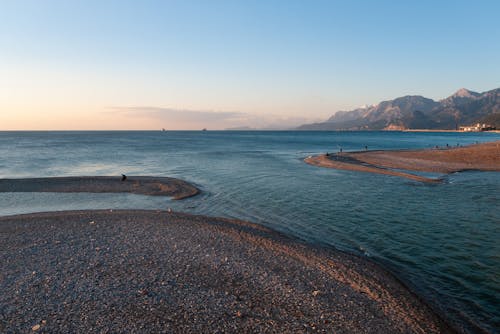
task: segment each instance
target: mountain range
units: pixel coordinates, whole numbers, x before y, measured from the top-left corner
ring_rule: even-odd
[[[431,129],[454,130],[461,126],[465,126],[477,123],[487,123],[500,129],[500,88],[480,93],[475,92],[462,88],[452,95],[444,99],[437,101],[421,96],[404,96],[392,100],[380,102],[379,104],[355,109],[350,111],[338,111],[325,122],[301,125],[296,129],[300,130],[391,130],[414,129]]]

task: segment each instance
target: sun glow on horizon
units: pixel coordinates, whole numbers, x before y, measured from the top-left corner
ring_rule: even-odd
[[[490,43],[500,38],[500,27],[495,23],[500,4],[494,1],[486,6],[476,6],[477,15],[471,16],[467,2],[405,4],[385,2],[375,4],[351,2],[320,1],[316,3],[280,1],[267,4],[238,2],[154,1],[150,5],[118,1],[77,1],[71,2],[26,0],[22,2],[6,0],[0,4],[0,130],[127,129],[195,129],[204,128],[223,129],[233,127],[283,128],[326,119],[338,110],[348,110],[405,95],[421,95],[436,99],[445,97],[460,87],[483,91],[498,87],[500,43]],[[474,40],[474,47],[464,46],[463,40]],[[411,17],[426,19],[424,25]]]

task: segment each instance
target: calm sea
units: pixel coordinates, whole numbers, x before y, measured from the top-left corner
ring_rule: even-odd
[[[239,218],[259,223],[304,240],[367,256],[384,265],[452,320],[472,331],[486,330],[494,333],[500,326],[500,173],[486,172],[465,172],[446,176],[444,184],[430,185],[395,177],[313,167],[303,163],[302,158],[318,153],[354,150],[371,149],[423,148],[500,140],[500,134],[474,133],[331,132],[157,132],[0,132],[0,178],[83,175],[153,175],[179,177],[197,185],[204,191],[201,196],[177,202],[163,198],[124,194],[0,193],[0,215],[55,210],[109,208],[173,209],[192,213]]]

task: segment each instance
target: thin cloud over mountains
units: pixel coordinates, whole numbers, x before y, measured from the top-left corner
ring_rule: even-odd
[[[143,106],[117,106],[110,107],[103,113],[117,115],[128,118],[139,118],[153,121],[160,127],[169,128],[169,124],[181,125],[183,129],[197,129],[201,128],[220,129],[243,127],[259,129],[287,129],[302,124],[311,119],[300,117],[286,117],[275,115],[260,115],[234,111],[219,111],[201,110],[181,109],[165,107]]]

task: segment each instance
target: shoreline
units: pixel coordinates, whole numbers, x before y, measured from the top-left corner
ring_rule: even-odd
[[[73,177],[55,177],[33,178],[5,179],[0,179],[0,192],[52,192],[69,193],[78,192],[101,193],[129,193],[153,196],[168,196],[175,200],[179,200],[194,196],[199,194],[200,190],[193,185],[185,181],[179,179],[168,177],[138,176],[129,176],[124,180],[118,176],[77,176]]]
[[[410,173],[410,171],[438,173],[447,174],[472,170],[479,171],[500,171],[500,140],[486,143],[470,145],[463,147],[455,147],[430,149],[394,150],[380,150],[347,152],[314,156],[303,159],[306,163],[316,166],[345,170],[365,172],[388,175],[397,176],[422,182],[433,183],[441,182],[440,178],[435,179]]]
[[[0,234],[4,247],[0,251],[2,267],[0,283],[7,294],[0,298],[1,308],[11,311],[0,320],[0,328],[19,330],[39,324],[43,330],[110,329],[111,319],[117,317],[123,329],[145,328],[150,330],[211,331],[222,328],[230,329],[304,331],[312,330],[347,331],[382,330],[388,332],[455,332],[428,305],[390,272],[372,261],[343,252],[305,244],[263,226],[238,220],[148,210],[89,210],[39,213],[0,217]],[[143,301],[152,312],[140,312],[140,318],[128,312],[133,305],[141,310]],[[70,304],[65,304],[66,297],[75,293],[79,296]],[[50,312],[60,304],[65,309],[64,314]],[[74,319],[79,310],[87,316]]]
[[[399,131],[406,132],[444,132],[463,133],[474,133],[472,134],[479,133],[500,133],[500,130],[496,130],[478,131],[470,131],[456,130],[452,130],[432,129],[404,129],[406,130],[401,130]]]

